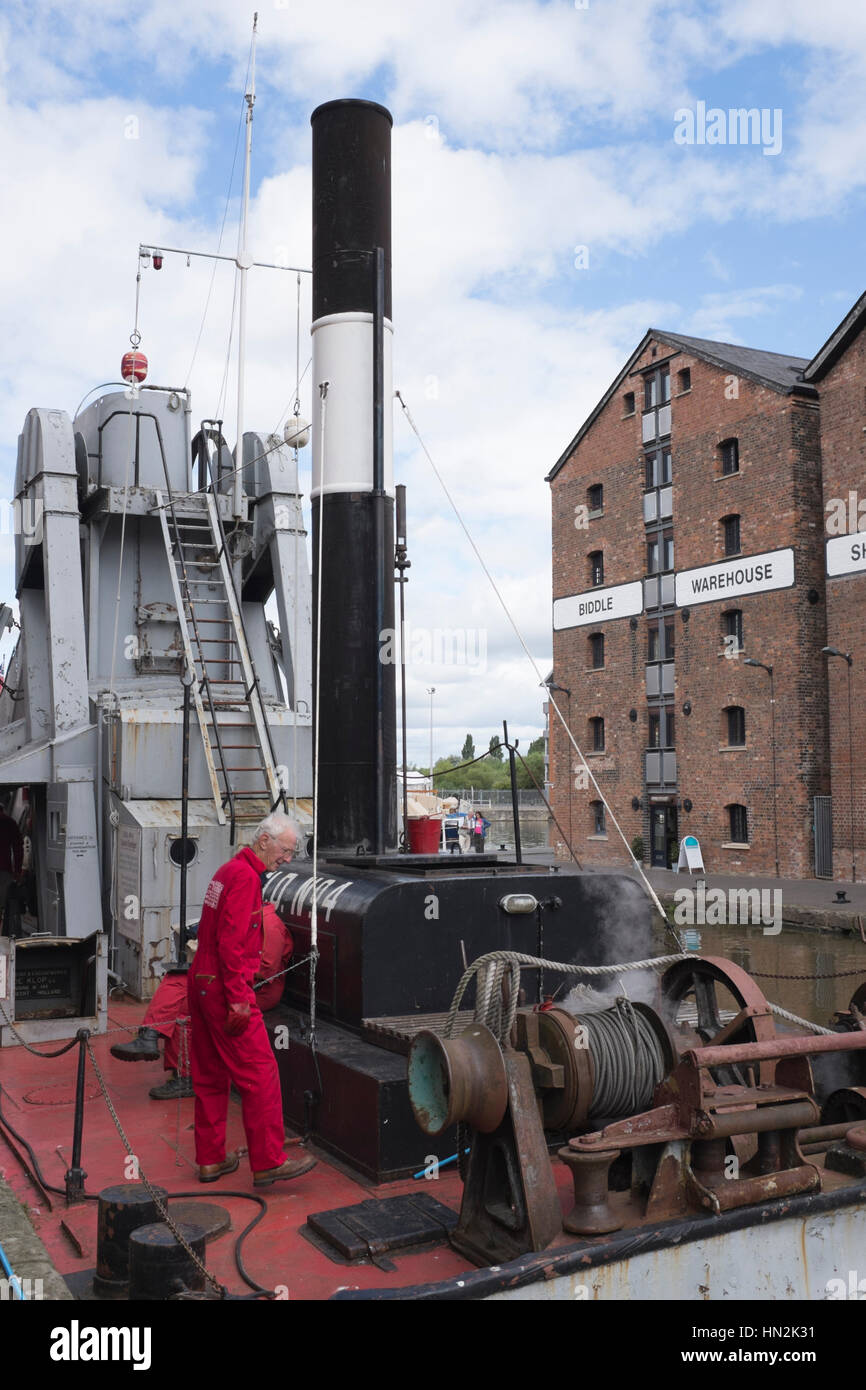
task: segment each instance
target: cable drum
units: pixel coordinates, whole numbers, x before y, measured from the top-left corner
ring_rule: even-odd
[[[654,1015],[645,1007],[621,997],[613,1007],[603,1011],[576,1015],[585,1035],[594,1073],[594,1086],[588,1119],[629,1115],[649,1108],[656,1087],[669,1071],[670,1059]]]

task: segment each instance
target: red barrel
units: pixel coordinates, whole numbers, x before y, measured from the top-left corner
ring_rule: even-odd
[[[409,847],[411,853],[422,854],[428,854],[437,853],[440,846],[442,826],[442,818],[422,817],[413,817],[407,819]]]

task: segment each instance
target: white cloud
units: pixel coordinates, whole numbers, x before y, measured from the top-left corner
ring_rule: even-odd
[[[549,492],[543,478],[649,325],[734,340],[801,291],[787,283],[736,289],[738,274],[725,256],[726,289],[685,306],[653,294],[652,253],[666,238],[760,214],[781,223],[831,210],[863,184],[866,129],[858,105],[866,56],[866,10],[828,3],[705,4],[692,0],[625,0],[580,11],[568,4],[382,0],[374,14],[345,0],[262,10],[256,138],[257,169],[271,161],[251,208],[251,243],[258,259],[310,261],[309,128],[297,110],[352,90],[368,96],[380,77],[394,108],[395,380],[544,674],[550,651]],[[249,14],[230,1],[159,0],[138,12],[116,0],[26,4],[8,3],[0,34],[0,134],[10,215],[0,225],[0,327],[6,360],[0,410],[7,480],[13,463],[10,446],[33,404],[73,408],[91,385],[114,377],[132,325],[137,241],[213,248],[223,209],[208,177],[215,112],[238,112],[249,39]],[[468,626],[486,632],[487,671],[412,670],[410,711],[423,761],[427,685],[434,683],[461,713],[441,737],[496,732],[496,719],[538,732],[542,695],[412,433],[396,415],[397,475],[410,485],[410,619],[416,626]],[[743,54],[758,54],[792,43],[807,75],[800,108],[785,112],[785,145],[780,159],[738,159],[673,145],[673,111],[699,95],[704,74],[726,74]],[[258,270],[250,275],[247,427],[271,430],[294,396],[295,277]],[[209,263],[167,258],[163,271],[143,276],[141,323],[153,381],[184,382],[211,275]],[[195,416],[213,413],[225,364],[233,271],[221,266],[192,380]],[[591,276],[621,254],[647,270],[610,309],[595,308]],[[303,281],[301,367],[309,354],[309,284]],[[589,247],[590,270],[574,268],[575,246]],[[230,377],[225,415],[232,432],[235,388]],[[124,138],[129,115],[139,120],[138,140]],[[301,393],[304,413],[312,412],[309,373]],[[204,62],[212,64],[207,83],[195,79]],[[237,235],[230,216],[226,250]]]

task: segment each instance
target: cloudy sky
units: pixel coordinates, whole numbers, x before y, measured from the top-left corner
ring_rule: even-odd
[[[810,357],[861,292],[866,160],[866,8],[860,0],[507,0],[382,0],[369,7],[343,0],[265,0],[260,8],[250,241],[256,259],[310,264],[310,111],[322,101],[351,95],[381,101],[393,111],[395,387],[399,388],[539,666],[547,673],[551,652],[549,489],[543,478],[649,325]],[[33,405],[75,411],[86,391],[115,377],[132,325],[138,241],[210,250],[235,248],[241,155],[231,181],[253,17],[237,0],[158,0],[138,8],[112,0],[4,0],[0,29],[0,141],[5,197],[0,229],[0,496],[10,499],[17,433]],[[418,633],[461,627],[470,632],[467,664],[412,664],[409,688],[410,760],[428,760],[430,686],[434,686],[435,755],[458,750],[468,729],[484,745],[504,717],[524,742],[540,733],[543,693],[404,418],[395,419],[396,476],[408,485],[411,576],[408,619]],[[223,413],[233,437],[234,391],[220,408],[232,306],[233,268],[218,269],[195,356],[211,279],[210,262],[172,259],[142,280],[141,328],[154,382],[192,386],[195,417]],[[292,274],[250,272],[246,427],[269,432],[285,417],[294,395],[296,290]],[[740,146],[679,142],[677,112],[707,108],[766,108],[775,142]],[[0,549],[4,599],[14,588],[7,500]],[[309,357],[309,285],[302,296],[301,372]],[[311,412],[309,371],[301,390],[302,410]],[[301,484],[309,492],[309,448]]]

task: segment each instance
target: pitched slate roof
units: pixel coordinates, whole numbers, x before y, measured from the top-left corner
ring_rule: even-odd
[[[811,397],[817,397],[816,389],[804,379],[805,370],[811,366],[808,359],[671,333],[661,330],[649,329],[623,368],[557,461],[545,480],[552,481],[621,384],[629,375],[650,341],[656,341],[672,348],[675,352],[685,351],[724,370],[728,370],[784,394],[794,392]],[[863,301],[866,308],[866,295]]]
[[[808,359],[691,337],[654,330],[649,330],[652,336],[664,342],[678,346],[716,365],[734,368],[740,375],[746,375],[774,389],[788,393],[797,386],[802,386],[804,371],[809,364]]]
[[[858,300],[805,369],[804,378],[810,382],[820,381],[824,375],[844,351],[863,326],[866,318],[866,293]]]

